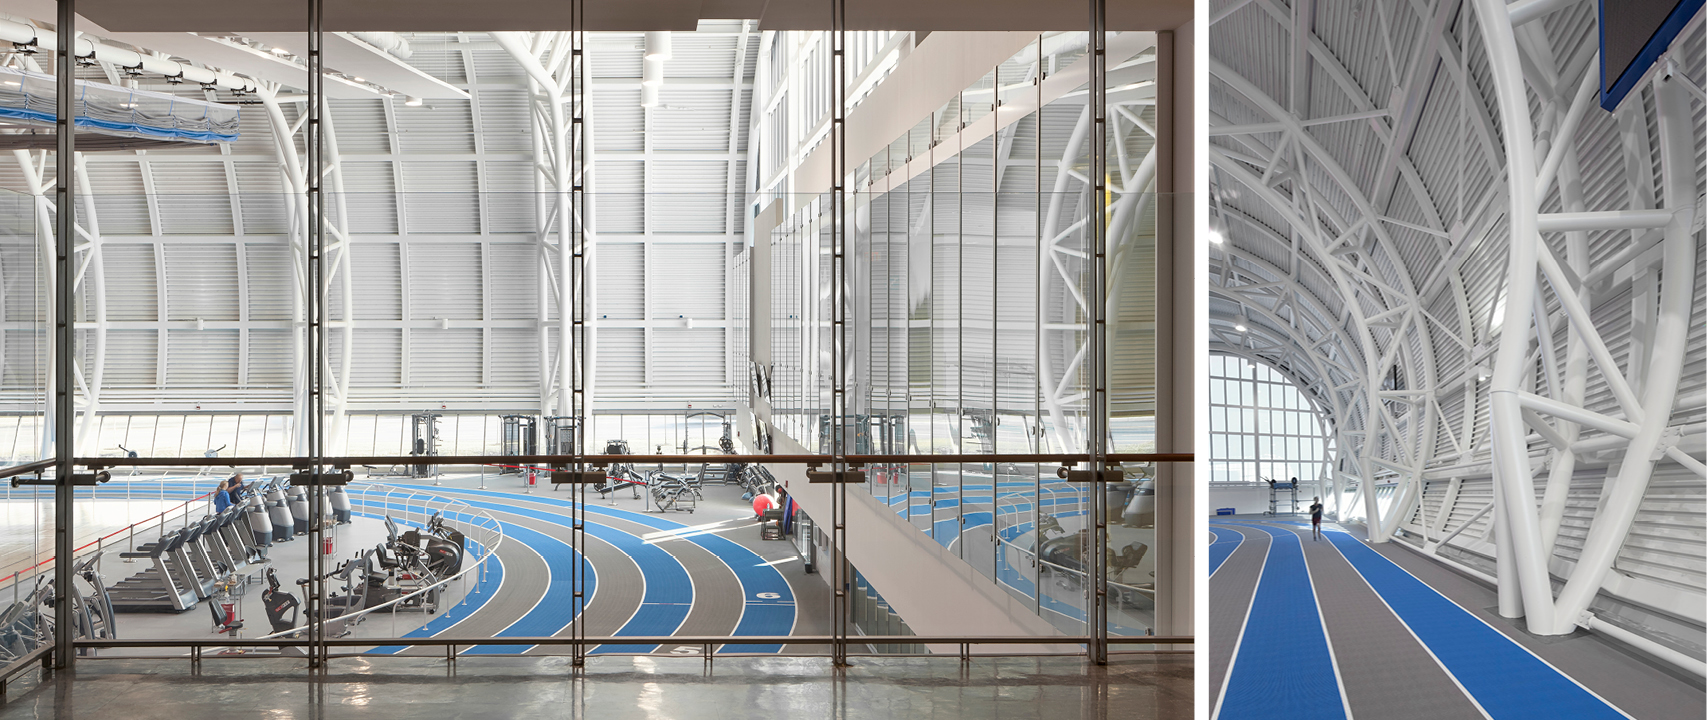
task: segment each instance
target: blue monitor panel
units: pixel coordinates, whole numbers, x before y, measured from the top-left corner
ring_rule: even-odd
[[[1685,27],[1703,9],[1703,0],[1599,0],[1599,19],[1601,75],[1600,105],[1607,111],[1614,111]]]

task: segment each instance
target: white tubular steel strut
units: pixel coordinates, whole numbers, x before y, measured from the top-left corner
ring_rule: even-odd
[[[1697,208],[1694,123],[1684,79],[1657,72],[1651,81],[1657,119],[1663,210],[1639,207],[1626,211],[1582,213],[1580,191],[1572,188],[1578,151],[1570,134],[1555,137],[1542,169],[1536,169],[1537,145],[1513,18],[1500,0],[1475,0],[1495,86],[1510,181],[1507,322],[1502,330],[1492,378],[1492,433],[1502,590],[1509,591],[1513,574],[1529,631],[1552,636],[1595,624],[1587,608],[1601,589],[1629,533],[1657,463],[1671,449],[1660,447],[1672,416],[1682,372],[1697,262],[1694,226]],[[1650,334],[1635,340],[1628,378],[1613,359],[1589,315],[1584,277],[1586,249],[1581,229],[1637,229],[1660,227],[1663,278]],[[1607,486],[1576,563],[1555,600],[1549,564],[1581,428],[1594,428],[1623,439],[1625,452]],[[1532,377],[1531,343],[1540,340],[1544,360],[1552,354],[1553,337],[1545,319],[1531,326],[1539,298],[1556,297],[1569,325],[1563,376]],[[1534,494],[1528,436],[1532,425],[1554,446],[1555,464],[1539,509]],[[1619,420],[1582,407],[1589,358],[1594,360],[1625,417]],[[1541,216],[1540,203],[1557,172],[1567,216]],[[1540,233],[1567,232],[1563,264]],[[1578,90],[1562,125],[1573,129],[1586,91]],[[1542,414],[1558,419],[1560,428],[1549,428]],[[1640,93],[1633,93],[1627,102],[1642,102]]]

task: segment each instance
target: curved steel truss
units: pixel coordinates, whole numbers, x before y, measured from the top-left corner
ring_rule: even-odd
[[[1235,3],[1214,15],[1211,31],[1211,220],[1228,240],[1212,255],[1212,347],[1262,358],[1297,376],[1335,422],[1341,468],[1360,485],[1372,541],[1401,535],[1431,555],[1448,548],[1459,563],[1487,556],[1505,616],[1524,616],[1530,632],[1562,635],[1580,626],[1614,633],[1684,667],[1703,673],[1703,662],[1608,615],[1617,603],[1639,604],[1699,629],[1704,603],[1700,571],[1643,573],[1652,553],[1635,537],[1643,509],[1672,508],[1649,485],[1663,475],[1668,487],[1700,487],[1703,465],[1702,272],[1702,21],[1698,15],[1640,87],[1612,114],[1595,107],[1599,62],[1593,3],[1529,3],[1515,16],[1501,0],[1441,0],[1432,4],[1375,1],[1356,5]],[[1703,539],[1698,529],[1668,538],[1687,566],[1700,568]],[[1380,511],[1372,485],[1395,485],[1392,504]],[[1591,516],[1572,520],[1569,507],[1586,508]]]

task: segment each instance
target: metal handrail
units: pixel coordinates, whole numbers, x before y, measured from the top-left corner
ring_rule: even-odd
[[[25,464],[7,467],[0,470],[0,480],[20,475],[35,473],[54,468],[57,463],[56,457]]]
[[[579,639],[565,636],[468,638],[425,637],[407,638],[326,638],[324,644],[335,647],[414,646],[465,646],[488,645],[521,646],[614,645],[826,645],[835,642],[832,636],[813,635],[761,636],[703,636],[665,635],[661,636],[589,636]],[[104,648],[167,648],[260,647],[306,647],[309,643],[305,640],[256,639],[238,638],[201,640],[193,639],[102,639],[77,639],[75,647]],[[877,644],[1083,644],[1093,641],[1091,636],[1076,635],[994,636],[959,636],[869,635],[860,637],[862,642]],[[1176,645],[1196,643],[1194,636],[1110,635],[1110,643],[1145,645]]]
[[[209,502],[214,490],[181,502],[144,520],[138,521],[114,531],[100,536],[73,549],[72,558],[74,563],[79,554],[93,546],[98,550],[104,550],[104,541],[122,534],[128,534],[134,539],[135,531],[158,521],[162,530],[167,525],[167,516],[182,510],[186,526],[190,516],[189,507],[196,502]],[[20,576],[26,573],[36,573],[39,569],[53,564],[57,558],[50,557],[29,567],[20,569],[0,579],[0,583],[9,583],[16,584]]]
[[[759,463],[822,465],[838,461],[836,456],[823,454],[779,455],[721,455],[664,454],[623,455],[586,454],[582,455],[516,455],[504,456],[470,455],[328,457],[321,460],[320,465],[341,468],[372,465],[420,464],[426,461],[436,465],[481,465],[497,462],[546,466],[584,464],[599,466],[620,463],[637,464]],[[977,464],[1004,463],[1034,463],[1070,465],[1090,461],[1089,454],[999,454],[933,454],[921,455],[887,454],[845,455],[838,460],[851,465],[944,463]],[[312,461],[306,457],[272,456],[218,458],[192,457],[169,458],[87,457],[74,459],[76,465],[92,468],[159,466],[174,467],[241,467],[269,465],[291,467],[307,467]],[[1106,457],[1110,463],[1194,462],[1194,453],[1110,453]]]
[[[20,656],[17,660],[0,669],[0,699],[6,695],[6,687],[11,678],[30,669],[38,664],[46,669],[51,663],[51,658],[55,649],[52,644],[44,644]]]

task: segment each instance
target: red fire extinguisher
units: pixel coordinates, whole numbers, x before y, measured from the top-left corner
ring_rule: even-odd
[[[330,535],[325,535],[323,538],[323,554],[329,556],[334,554],[334,537]]]
[[[527,475],[527,483],[530,488],[536,486],[536,469],[530,468]]]

